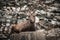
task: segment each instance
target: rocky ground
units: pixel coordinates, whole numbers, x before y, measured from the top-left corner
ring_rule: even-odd
[[[44,39],[40,39],[38,38],[38,40],[45,40],[45,38],[44,37],[46,36],[47,37],[46,40],[49,40],[50,39],[50,40],[60,40],[59,38],[58,39],[52,39],[52,38],[57,38],[57,37],[60,37],[60,0],[0,0],[0,17],[1,19],[0,19],[0,25],[1,27],[0,27],[0,33],[2,34],[2,31],[6,29],[9,29],[9,31],[7,33],[10,34],[11,31],[10,29],[11,29],[11,27],[8,28],[8,26],[11,26],[11,24],[14,24],[14,23],[19,23],[23,21],[26,20],[28,13],[30,11],[30,12],[34,12],[34,14],[37,14],[35,17],[37,19],[35,19],[35,26],[36,26],[36,31],[34,31],[34,33],[38,34],[37,37],[40,37],[40,36],[38,36],[39,35],[41,34],[41,37],[44,38]],[[35,40],[37,40],[36,38]],[[30,10],[31,10],[31,11]],[[21,35],[21,34],[20,34]],[[33,37],[32,37],[33,38]],[[23,39],[22,39],[23,40]],[[28,39],[27,39],[28,40]],[[34,40],[34,39],[33,40]]]

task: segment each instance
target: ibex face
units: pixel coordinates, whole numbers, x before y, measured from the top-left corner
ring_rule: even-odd
[[[35,22],[35,17],[36,13],[35,15],[33,11],[29,11],[31,12],[28,12],[28,18],[31,22]]]

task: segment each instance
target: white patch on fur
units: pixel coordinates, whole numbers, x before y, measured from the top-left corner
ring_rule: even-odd
[[[39,22],[39,18],[37,17],[35,17],[35,23],[38,23]]]

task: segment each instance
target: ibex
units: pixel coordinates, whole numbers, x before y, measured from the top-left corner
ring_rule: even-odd
[[[20,23],[16,24],[12,27],[13,30],[17,32],[26,31],[34,31],[35,29],[34,25],[35,17],[35,16],[32,11],[32,13],[29,12],[28,15],[28,19]]]

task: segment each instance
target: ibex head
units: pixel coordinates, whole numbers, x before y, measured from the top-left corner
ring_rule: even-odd
[[[28,18],[26,18],[32,22],[35,22],[35,15],[36,15],[33,11],[29,11],[27,14]]]

